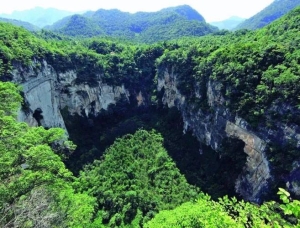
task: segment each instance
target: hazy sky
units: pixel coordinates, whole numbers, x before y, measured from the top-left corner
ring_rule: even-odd
[[[159,10],[166,7],[187,4],[191,6],[195,9],[209,22],[223,20],[228,18],[231,16],[237,16],[245,18],[249,18],[270,4],[274,0],[152,0],[148,1],[124,0],[55,0],[1,0],[0,5],[0,13],[11,13],[12,11],[30,9],[38,6],[46,8],[52,7],[54,8],[71,11],[75,11],[96,10],[101,8],[106,9],[111,9],[116,8],[128,12],[147,11],[147,12]]]

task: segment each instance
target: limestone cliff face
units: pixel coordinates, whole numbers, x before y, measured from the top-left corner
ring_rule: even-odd
[[[97,86],[92,87],[86,84],[76,84],[75,81],[77,77],[76,72],[71,70],[63,73],[59,73],[45,61],[34,61],[31,66],[24,68],[19,65],[15,65],[12,73],[14,81],[22,86],[26,103],[26,110],[20,110],[18,117],[20,121],[24,121],[33,126],[35,126],[39,124],[45,127],[60,127],[66,129],[60,110],[67,108],[70,113],[89,116],[89,114],[97,115],[102,109],[106,110],[110,104],[114,104],[122,97],[128,100],[129,93],[122,85],[114,87],[102,83],[100,77],[99,78]]]
[[[208,81],[206,94],[209,108],[204,112],[194,104],[188,101],[186,97],[180,94],[177,85],[176,73],[172,71],[164,70],[158,79],[158,92],[163,89],[164,93],[162,99],[163,103],[169,107],[176,106],[181,112],[183,117],[185,129],[190,128],[198,139],[200,141],[211,146],[214,150],[219,151],[222,144],[222,140],[228,137],[236,138],[241,140],[245,143],[244,152],[248,155],[246,163],[242,172],[236,182],[236,192],[240,194],[244,199],[255,202],[259,202],[262,194],[269,187],[269,183],[272,178],[272,174],[270,170],[270,164],[266,157],[265,151],[268,144],[271,140],[275,140],[280,134],[282,142],[291,139],[296,141],[295,146],[300,147],[300,135],[298,129],[280,125],[276,132],[263,128],[256,132],[251,131],[246,121],[231,113],[225,106],[225,100],[220,91],[220,83]],[[196,90],[194,96],[200,98],[199,86],[195,85]],[[294,184],[294,188],[289,189],[295,192],[300,188]],[[291,183],[287,183],[291,187]]]
[[[58,93],[55,92],[55,87],[57,75],[52,67],[48,66],[46,62],[40,63],[35,61],[31,66],[27,68],[23,68],[22,66],[16,66],[12,72],[13,76],[13,81],[21,85],[24,95],[25,101],[27,105],[27,108],[25,112],[21,110],[18,116],[19,120],[27,122],[31,125],[35,126],[39,124],[43,126],[48,128],[53,127],[60,127],[66,129],[61,114],[59,110],[59,98]],[[34,118],[34,113],[40,116],[38,118]]]

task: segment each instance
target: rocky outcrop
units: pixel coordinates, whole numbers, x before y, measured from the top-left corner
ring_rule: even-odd
[[[77,77],[76,73],[72,71],[58,74],[58,79],[61,93],[60,104],[60,109],[67,107],[70,113],[73,114],[77,113],[77,114],[86,116],[93,115],[98,115],[102,109],[107,110],[110,104],[115,104],[123,95],[127,101],[129,98],[129,93],[124,86],[119,86],[113,87],[103,83],[99,80],[97,86],[93,87],[87,84],[76,84],[75,81]]]
[[[228,136],[237,138],[245,142],[244,152],[248,155],[247,160],[244,171],[240,175],[236,183],[236,191],[242,195],[246,199],[253,201],[258,201],[257,197],[261,194],[262,190],[267,187],[269,178],[271,178],[270,170],[268,161],[264,153],[266,146],[266,142],[248,130],[243,128],[244,124],[240,124],[244,121],[240,118],[236,118],[236,122],[234,123],[227,121],[225,131]]]
[[[99,78],[97,86],[90,86],[87,84],[75,84],[77,76],[75,71],[71,70],[63,73],[59,73],[45,61],[34,61],[30,66],[25,68],[19,65],[15,65],[12,73],[13,77],[13,81],[21,85],[24,95],[25,103],[28,106],[19,111],[18,120],[26,122],[33,126],[40,125],[47,127],[60,127],[66,129],[63,118],[60,111],[66,107],[71,114],[85,115],[86,116],[99,114],[102,109],[107,110],[110,104],[115,104],[122,96],[129,101],[129,93],[122,85],[115,87],[102,83],[100,77]]]
[[[54,127],[60,127],[66,129],[64,122],[59,109],[59,96],[55,90],[56,78],[56,73],[52,67],[45,62],[40,63],[36,61],[29,67],[25,68],[16,65],[12,73],[13,77],[13,81],[21,85],[24,96],[25,104],[27,105],[26,110],[20,110],[18,117],[19,121],[24,121],[34,126],[37,125],[41,125],[47,128]]]
[[[158,84],[158,91],[164,91],[162,99],[163,103],[169,107],[176,106],[181,112],[183,117],[185,129],[190,128],[198,139],[200,141],[210,146],[216,151],[220,151],[223,140],[228,137],[240,139],[245,143],[244,151],[247,155],[247,161],[242,172],[236,182],[236,192],[240,194],[244,199],[255,202],[259,202],[263,193],[269,187],[269,183],[272,178],[269,161],[266,156],[265,151],[268,143],[279,135],[283,141],[293,138],[296,142],[298,148],[300,143],[298,131],[293,128],[280,126],[278,131],[275,132],[265,128],[257,132],[251,130],[246,121],[231,113],[225,106],[225,100],[220,91],[221,86],[218,82],[208,81],[206,95],[209,107],[207,111],[197,108],[195,104],[188,102],[186,97],[180,94],[177,85],[177,77],[176,72],[165,70],[159,73]],[[194,97],[201,98],[198,84],[196,85]]]

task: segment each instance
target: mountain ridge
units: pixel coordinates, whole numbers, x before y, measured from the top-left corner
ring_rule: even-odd
[[[242,29],[248,29],[253,30],[264,27],[265,26],[269,24],[275,20],[281,17],[296,7],[300,5],[300,0],[275,0],[268,6],[250,18],[246,20],[240,24],[235,28],[234,27],[235,30]]]
[[[117,9],[106,10],[104,9],[100,9],[96,11],[89,11],[81,15],[83,21],[85,19],[86,24],[82,26],[80,30],[71,32],[73,36],[83,36],[87,37],[94,36],[95,34],[90,34],[89,29],[92,25],[99,30],[103,30],[105,35],[135,40],[143,42],[153,42],[178,38],[184,36],[199,36],[208,34],[217,31],[218,29],[208,24],[200,13],[199,13],[191,7],[187,5],[181,5],[181,6],[166,8],[156,12],[141,12],[133,13],[123,12]],[[68,31],[74,30],[75,24],[71,21],[74,19],[69,17],[62,19],[51,26],[47,26],[47,29],[66,35],[70,34]],[[96,35],[103,35],[101,32],[96,32]],[[168,32],[166,28],[170,29],[169,34]],[[155,36],[155,39],[150,38]]]

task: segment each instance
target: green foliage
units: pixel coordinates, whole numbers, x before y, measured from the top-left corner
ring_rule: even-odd
[[[266,202],[262,205],[255,205],[248,202],[239,201],[235,198],[228,198],[227,196],[220,198],[218,202],[212,201],[209,196],[202,194],[200,198],[195,202],[191,202],[185,203],[178,207],[172,210],[167,210],[161,211],[151,220],[144,227],[194,227],[255,227],[259,228],[266,227],[298,227],[299,223],[299,210],[300,208],[299,201],[295,200],[291,202],[287,197],[289,197],[289,193],[280,188],[279,194],[284,203],[280,205],[272,201],[270,202]],[[294,215],[288,218],[283,215],[283,214],[288,215]]]
[[[293,225],[286,221],[281,215],[278,211],[275,202],[271,201],[272,202],[266,202],[260,206],[258,205],[252,204],[248,202],[244,202],[243,200],[239,201],[235,198],[229,198],[227,196],[220,198],[218,202],[237,223],[242,225],[242,227],[281,227],[285,225]]]
[[[36,38],[23,28],[19,28],[12,25],[6,23],[0,22],[0,57],[2,61],[2,64],[6,64],[5,68],[3,73],[8,71],[12,60],[17,60],[21,62],[28,63],[30,62],[32,57],[33,57],[34,53],[40,53],[39,47],[39,43]]]
[[[19,106],[22,99],[19,93],[19,88],[17,88],[14,84],[10,83],[0,83],[0,105],[1,103],[0,111],[0,115],[7,116],[11,115],[14,116],[16,115],[16,111]]]
[[[87,18],[81,15],[75,15],[71,16],[68,18],[69,20],[65,26],[60,29],[60,33],[70,36],[78,36],[89,37],[94,36],[101,35],[104,33],[99,25]]]
[[[256,29],[261,28],[269,24],[275,20],[279,18],[290,11],[296,7],[300,5],[300,1],[298,0],[277,0],[275,1],[274,1],[268,6],[264,9],[255,15],[238,25],[235,29],[252,29],[252,30]]]
[[[280,198],[284,204],[281,204],[280,207],[283,211],[285,215],[294,215],[297,219],[297,220],[299,224],[300,214],[300,201],[298,200],[292,200],[290,196],[290,193],[285,190],[286,189],[280,188],[277,194],[281,197]]]
[[[91,165],[87,166],[80,174],[79,181],[76,187],[82,192],[87,192],[98,199],[98,207],[101,212],[102,220],[105,224],[114,224],[118,226],[121,224],[129,224],[141,213],[144,221],[151,219],[158,210],[169,209],[173,208],[184,202],[196,197],[199,191],[195,188],[189,185],[176,167],[174,162],[170,158],[162,145],[163,140],[161,136],[153,131],[138,130],[134,135],[127,135],[122,138],[117,140],[105,153],[102,160],[96,161]]]
[[[22,227],[47,226],[78,227],[125,226],[137,227],[147,223],[158,213],[157,220],[150,221],[149,226],[164,227],[230,226],[239,227],[290,226],[297,225],[299,217],[299,201],[289,199],[289,194],[280,188],[280,194],[284,204],[268,203],[258,206],[233,199],[224,198],[217,202],[212,201],[206,196],[202,196],[197,203],[190,202],[179,205],[196,197],[199,191],[188,184],[162,146],[162,137],[155,132],[142,130],[118,140],[109,148],[101,159],[86,167],[77,180],[64,165],[60,156],[60,146],[55,147],[61,140],[65,140],[63,131],[59,129],[30,128],[26,124],[16,122],[15,118],[17,109],[21,100],[18,89],[9,83],[0,83],[0,191],[1,227],[10,226],[14,223]],[[130,94],[136,94],[140,91],[147,95],[145,103],[160,105],[161,95],[155,91],[157,79],[164,76],[166,69],[177,77],[177,87],[195,111],[211,112],[207,97],[208,83],[217,83],[214,91],[222,98],[219,104],[247,120],[253,128],[264,127],[275,128],[278,121],[293,125],[299,125],[299,106],[300,88],[298,83],[300,74],[299,61],[299,21],[300,9],[298,8],[266,28],[255,32],[243,30],[232,33],[222,32],[200,38],[183,38],[179,40],[148,45],[134,45],[127,42],[105,38],[77,39],[68,38],[44,31],[35,36],[25,30],[0,22],[0,72],[2,79],[7,80],[11,77],[12,66],[31,67],[39,67],[31,62],[42,59],[47,61],[58,73],[74,69],[78,75],[74,83],[98,86],[99,81],[113,85],[123,85],[130,90]],[[297,156],[298,150],[287,145],[288,152],[271,148],[269,156],[272,164],[276,164],[273,174],[278,175],[290,170],[291,163]],[[102,141],[106,141],[106,145],[112,143],[114,137],[122,135],[118,130],[124,126],[129,126],[132,132],[139,126],[147,125],[140,121],[134,122],[135,118],[101,134]],[[156,27],[151,23],[152,28],[169,30],[174,20],[178,25],[202,31],[200,23],[176,21],[182,16],[168,12],[164,18],[165,25]],[[178,137],[175,132],[166,131],[170,134],[168,148],[177,147],[173,139]],[[140,24],[131,29],[136,33],[147,27],[151,35],[150,25]],[[120,116],[124,115],[124,101],[120,100],[123,105],[115,107]],[[178,35],[176,25],[167,40]],[[79,17],[79,30],[82,22],[85,27],[86,21]],[[154,121],[153,125],[164,125],[163,121]],[[171,127],[183,128],[173,121]],[[286,164],[277,166],[285,158]],[[116,20],[115,31],[119,30]],[[73,144],[69,144],[70,149],[74,149]],[[159,13],[154,20],[160,19]],[[89,153],[99,152],[95,149]],[[162,218],[158,212],[162,210]],[[94,217],[93,224],[89,224]],[[110,115],[109,109],[106,115]]]
[[[154,131],[139,130],[133,135],[127,135],[119,139],[107,150],[102,159],[86,167],[77,179],[66,169],[59,156],[53,152],[51,146],[54,142],[63,138],[64,132],[60,129],[29,128],[26,124],[16,122],[14,115],[21,99],[17,89],[13,84],[0,82],[0,97],[2,105],[0,110],[0,223],[2,227],[18,226],[23,227],[105,227],[166,227],[297,227],[299,223],[300,204],[298,200],[292,200],[289,193],[285,190],[280,188],[278,193],[283,203],[267,202],[260,206],[226,197],[220,198],[218,202],[212,201],[210,197],[188,184],[162,146],[163,138]],[[198,201],[189,201],[198,197]]]
[[[175,227],[173,228],[191,227],[195,228],[206,227],[244,227],[237,223],[229,216],[221,205],[213,201],[211,201],[209,196],[202,194],[202,197],[195,202],[189,202],[185,203],[178,207],[173,210],[166,210],[162,211],[158,214],[150,221],[144,227],[153,228],[159,227],[164,228],[168,228]]]

